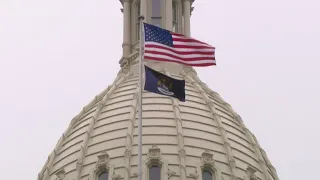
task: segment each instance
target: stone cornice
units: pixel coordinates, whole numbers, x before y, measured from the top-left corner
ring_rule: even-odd
[[[130,2],[129,3],[133,1],[131,0],[119,0],[122,5],[126,2]]]
[[[183,0],[183,2],[189,1],[191,5],[195,0]]]

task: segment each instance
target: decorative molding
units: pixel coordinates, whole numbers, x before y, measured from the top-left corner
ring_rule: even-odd
[[[192,15],[193,10],[194,12],[194,7],[191,7],[190,11],[190,15]]]
[[[126,149],[124,155],[125,158],[130,158],[131,156],[131,150],[130,149]]]
[[[123,56],[119,61],[120,67],[122,68],[128,65],[128,58]]]
[[[173,171],[172,172],[169,168],[167,172],[168,178],[169,179],[171,179],[169,178],[177,173]]]
[[[98,161],[96,163],[96,167],[99,168],[104,167],[109,165],[109,156],[107,152],[106,151],[102,151],[104,152],[100,152],[102,153],[96,157],[98,157]]]
[[[139,51],[135,50],[134,52],[127,57],[125,57],[123,56],[119,61],[120,66],[122,69],[125,68],[129,68],[129,66],[134,64],[133,62],[137,59],[139,55]]]
[[[202,153],[202,162],[205,166],[207,164],[210,165],[214,165],[213,153],[212,155],[209,151],[210,150],[204,150],[206,151]]]
[[[197,171],[196,169],[194,173],[190,173],[189,176],[196,180],[198,180],[199,176],[198,172]]]
[[[65,170],[63,169],[58,170],[55,174],[56,176],[56,180],[64,180],[65,174]]]
[[[122,5],[126,2],[131,2],[133,0],[119,0]]]
[[[148,151],[148,158],[147,156],[148,161],[160,161],[161,159],[161,154],[160,147],[159,149],[156,145],[152,145],[152,149],[151,147]]]
[[[195,0],[183,0],[183,2],[190,2],[191,5]]]
[[[97,180],[99,175],[104,172],[108,172],[108,179],[113,180],[114,172],[114,167],[108,162],[110,162],[110,158],[109,154],[105,151],[102,151],[98,156],[97,154],[97,159],[96,164],[93,170],[91,171],[90,180]]]
[[[244,179],[247,180],[258,180],[258,179],[255,173],[257,172],[257,170],[253,168],[253,167],[249,165],[247,168],[246,175]]]
[[[83,163],[79,158],[76,163],[76,170],[78,170],[79,171],[83,165]]]
[[[152,145],[152,146],[153,147],[149,148],[146,160],[144,164],[144,178],[142,178],[146,180],[149,179],[149,168],[154,165],[159,166],[161,169],[161,180],[168,180],[169,178],[166,170],[169,169],[168,166],[168,162],[164,160],[163,159],[162,157],[160,147],[159,149],[156,145]]]
[[[193,67],[189,66],[183,65],[182,71],[184,72],[181,72],[181,74],[190,75],[192,76],[197,74],[197,73]]]
[[[231,168],[236,169],[236,163],[234,158],[230,158],[229,161],[229,165],[230,163]]]
[[[116,175],[114,171],[111,177],[112,177],[112,180],[116,180],[121,179],[121,176],[117,174]]]
[[[138,177],[138,173],[133,173],[131,177]]]
[[[214,158],[214,156],[209,150],[205,150],[202,154],[201,160],[202,160],[199,171],[202,173],[203,170],[208,170],[212,172],[217,180],[222,179],[221,171],[220,170],[216,165]],[[199,179],[202,179],[202,174],[198,174],[198,173],[197,169],[194,175],[197,176],[198,176]],[[232,177],[232,174],[231,175]]]
[[[180,158],[185,158],[186,154],[185,149],[179,149],[179,154]]]

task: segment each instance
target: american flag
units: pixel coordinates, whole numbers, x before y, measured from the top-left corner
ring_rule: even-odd
[[[160,28],[156,26],[144,23],[144,32],[145,36],[144,49],[144,58],[147,60],[163,61],[168,62],[173,62],[191,66],[207,66],[216,65],[215,56],[215,48],[205,43],[183,35],[179,34]]]

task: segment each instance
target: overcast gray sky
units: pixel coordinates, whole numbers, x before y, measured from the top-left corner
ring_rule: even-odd
[[[246,125],[256,136],[275,167],[281,180],[317,179],[319,169],[320,135],[319,131],[320,83],[319,61],[320,29],[320,3],[316,1],[280,0],[259,1],[255,0],[228,1],[214,0],[196,0],[194,4],[195,9],[191,20],[191,32],[193,37],[216,46],[217,67],[197,68],[199,77],[212,89],[220,94],[242,117]],[[122,30],[122,17],[119,0],[56,0],[52,1],[36,0],[0,0],[0,104],[1,118],[0,135],[1,139],[0,158],[0,180],[35,180],[47,158],[71,120],[90,101],[113,81],[119,69],[118,62],[121,56]]]

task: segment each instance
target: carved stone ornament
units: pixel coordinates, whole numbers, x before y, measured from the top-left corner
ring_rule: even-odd
[[[247,168],[247,171],[245,180],[258,180],[256,174],[255,176],[256,171],[253,167],[249,165]]]
[[[185,149],[181,149],[180,148],[179,153],[180,158],[185,158],[185,153],[186,155]]]
[[[131,177],[138,177],[138,173],[133,173]]]
[[[112,180],[117,180],[121,178],[121,176],[117,174],[116,175],[113,171],[112,178]]]
[[[199,178],[199,173],[198,175],[197,169],[194,173],[190,173],[189,176],[196,180]]]
[[[155,145],[153,145],[152,148],[149,149],[148,155],[148,159],[151,160],[160,160],[161,156],[160,148],[159,148]]]
[[[131,156],[131,150],[127,149],[125,151],[125,158],[130,158]]]
[[[168,178],[169,179],[171,179],[169,178],[177,173],[173,171],[172,172],[169,168],[167,172]]]
[[[119,62],[121,68],[122,67],[123,67],[127,65],[128,63],[128,59],[126,57],[122,57]]]
[[[100,167],[108,165],[109,161],[109,156],[107,152],[103,151],[100,155],[96,156],[98,157],[97,166],[98,167]]]
[[[232,168],[236,168],[235,160],[236,159],[232,158],[230,160],[229,158],[229,163]]]
[[[56,179],[59,180],[64,180],[65,174],[65,170],[63,169],[58,170],[55,174],[57,177]]]
[[[76,169],[79,170],[80,170],[83,164],[82,160],[83,159],[79,158],[76,163]]]
[[[202,160],[203,164],[214,164],[213,154],[210,153],[209,150],[204,150],[206,151],[202,153]]]

